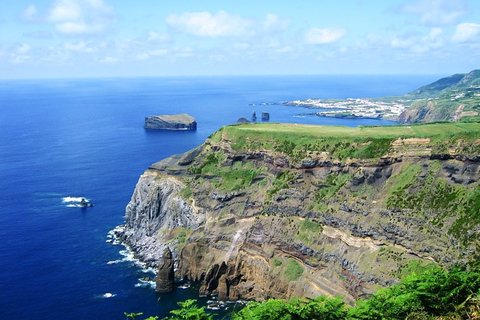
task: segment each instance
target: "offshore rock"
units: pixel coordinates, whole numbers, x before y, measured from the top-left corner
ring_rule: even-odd
[[[172,253],[169,248],[166,248],[163,253],[163,256],[159,263],[158,269],[158,273],[156,279],[156,292],[166,293],[174,291],[175,286],[174,265],[174,261]]]
[[[193,131],[197,129],[197,124],[195,118],[187,114],[177,114],[173,115],[165,115],[149,116],[145,118],[145,129],[174,130],[180,130]]]

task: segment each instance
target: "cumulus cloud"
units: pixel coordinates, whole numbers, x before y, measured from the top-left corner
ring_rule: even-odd
[[[419,32],[407,32],[393,37],[390,42],[391,47],[395,49],[400,49],[412,53],[425,53],[430,51],[436,49],[443,47],[444,43],[444,37],[443,28],[432,28],[427,35],[425,35]]]
[[[429,26],[438,26],[455,24],[460,17],[468,13],[469,9],[468,3],[464,0],[457,0],[453,1],[449,0],[417,0],[406,3],[400,7],[400,11],[404,13],[408,13],[416,15],[420,17],[420,23]]]
[[[432,28],[427,36],[425,36],[422,40],[430,46],[430,47],[435,48],[441,47],[444,43],[443,34],[443,29],[441,28],[435,27],[437,28]]]
[[[28,22],[32,22],[36,21],[37,17],[37,10],[35,5],[33,4],[29,4],[22,14],[21,18],[23,19],[21,20]]]
[[[82,21],[80,22],[67,22],[55,25],[55,29],[61,33],[68,35],[93,35],[102,33],[105,29],[105,25],[100,23],[101,24],[90,24]]]
[[[332,43],[337,41],[344,36],[348,32],[342,28],[327,28],[323,29],[315,28],[311,28],[305,35],[304,39],[306,44],[325,44]]]
[[[289,26],[289,19],[283,19],[277,15],[273,14],[267,14],[264,21],[260,21],[246,18],[238,15],[233,15],[224,11],[220,11],[215,14],[208,12],[200,12],[176,14],[169,15],[166,20],[167,24],[173,29],[177,31],[201,37],[228,37],[251,36],[274,33],[283,31]]]
[[[453,39],[455,42],[464,43],[480,43],[480,24],[472,23],[463,23],[456,26],[456,30]]]
[[[266,18],[263,24],[264,31],[268,33],[275,32],[279,32],[283,31],[287,29],[290,23],[291,22],[287,19],[283,19],[277,15],[268,13],[266,16]]]
[[[185,13],[180,15],[176,14],[172,14],[167,17],[166,21],[169,26],[178,31],[198,36],[205,37],[234,36],[239,36],[245,34],[252,23],[248,20],[236,15],[231,15],[224,11],[220,11],[214,15],[209,12]]]
[[[49,12],[46,19],[47,21],[55,24],[55,29],[59,32],[65,35],[94,35],[104,33],[108,25],[112,21],[113,13],[113,9],[105,4],[102,0],[56,0]]]

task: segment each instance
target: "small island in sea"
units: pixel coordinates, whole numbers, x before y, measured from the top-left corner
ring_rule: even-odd
[[[196,131],[197,125],[195,118],[185,113],[183,114],[167,115],[163,115],[149,116],[145,118],[145,129],[164,130]]]

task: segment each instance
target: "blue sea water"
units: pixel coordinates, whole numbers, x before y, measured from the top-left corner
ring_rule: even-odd
[[[139,278],[153,275],[145,274],[133,261],[122,261],[121,248],[106,241],[108,232],[123,222],[124,211],[138,178],[149,165],[173,154],[184,152],[198,145],[223,125],[235,123],[239,117],[250,117],[253,110],[270,112],[272,122],[281,122],[356,126],[362,124],[392,124],[381,120],[320,118],[315,116],[295,117],[305,109],[274,104],[282,101],[311,98],[341,98],[374,97],[406,93],[439,78],[435,76],[266,76],[262,77],[208,77],[48,80],[30,80],[0,81],[0,319],[125,319],[123,312],[143,312],[147,315],[165,316],[177,301],[196,297],[195,290],[178,289],[172,294],[158,294],[148,286],[139,286]],[[197,118],[197,132],[152,132],[143,130],[144,117],[149,115],[181,113],[186,112]],[[96,204],[90,208],[70,208],[61,199],[68,196],[83,196]]]

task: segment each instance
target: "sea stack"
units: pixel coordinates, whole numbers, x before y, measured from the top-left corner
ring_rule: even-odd
[[[262,121],[269,121],[270,117],[270,114],[267,112],[262,112]]]
[[[195,118],[187,114],[177,114],[173,115],[163,115],[149,116],[145,118],[145,129],[166,130],[178,130],[193,131],[197,129],[197,124]]]
[[[156,292],[166,293],[174,291],[174,262],[172,253],[169,248],[166,248],[163,253],[163,257],[159,261],[158,273],[156,279]]]

